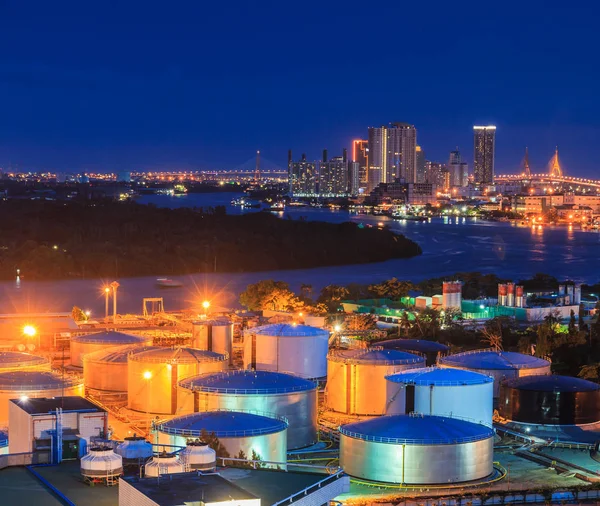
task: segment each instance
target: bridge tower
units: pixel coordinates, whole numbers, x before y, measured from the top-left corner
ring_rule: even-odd
[[[556,147],[555,153],[551,159],[549,165],[550,169],[549,174],[550,172],[550,176],[560,177],[564,174],[562,174],[562,170],[560,166],[558,155],[558,147]]]
[[[254,178],[257,184],[258,183],[260,182],[260,151],[258,150],[257,149],[256,156],[255,174]]]
[[[528,155],[528,149],[526,146],[525,150],[524,165],[524,170],[523,174],[526,178],[531,176],[531,172]]]

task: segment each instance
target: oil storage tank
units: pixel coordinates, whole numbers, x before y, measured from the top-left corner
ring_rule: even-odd
[[[71,376],[64,376],[48,371],[12,371],[10,372],[0,372],[0,426],[8,424],[8,405],[10,399],[68,396],[84,396],[84,390],[83,382],[80,378]]]
[[[80,335],[71,338],[70,345],[70,349],[71,365],[78,367],[83,367],[83,355],[112,347],[135,344],[141,345],[146,344],[152,344],[152,338],[133,335],[115,331],[106,331],[97,333]]]
[[[213,411],[191,414],[171,419],[156,426],[156,434],[159,445],[166,445],[186,447],[188,439],[200,439],[206,434],[214,434],[223,445],[230,456],[234,458],[242,452],[250,459],[253,454],[259,456],[261,460],[266,461],[285,463],[287,454],[287,421],[275,415],[227,411]]]
[[[206,350],[228,355],[230,365],[232,361],[234,325],[231,321],[225,320],[202,320],[193,322],[191,347],[197,349]]]
[[[387,414],[409,414],[413,412],[430,415],[453,417],[491,426],[493,413],[493,378],[482,374],[466,370],[432,367],[420,369],[413,369],[386,377],[387,383]]]
[[[306,378],[324,378],[327,374],[327,356],[329,341],[329,331],[305,325],[283,324],[273,324],[247,330],[244,335],[244,369],[250,369],[287,372]]]
[[[508,380],[501,385],[498,409],[500,416],[512,421],[531,424],[558,425],[579,425],[600,422],[600,385],[583,379],[573,377],[554,375],[547,376],[532,376]]]
[[[135,344],[115,347],[111,347],[107,349],[85,354],[83,358],[83,368],[84,384],[87,389],[95,390],[100,392],[123,393],[127,394],[128,386],[128,355],[159,348],[155,347]]]
[[[0,372],[17,371],[35,370],[39,371],[44,370],[49,371],[51,368],[51,363],[47,358],[40,356],[22,352],[12,351],[2,351],[0,354]]]
[[[530,355],[513,352],[490,350],[477,350],[441,357],[438,364],[442,367],[470,370],[494,377],[494,398],[498,397],[501,382],[507,379],[535,375],[547,375],[551,373],[551,364],[546,360]]]
[[[327,404],[331,410],[347,414],[364,415],[383,415],[386,411],[386,376],[408,369],[424,367],[425,363],[425,358],[409,353],[397,350],[375,347],[367,349],[335,350],[328,355]]]
[[[179,383],[179,404],[185,412],[199,412],[219,410],[233,410],[266,412],[285,417],[289,424],[287,439],[288,450],[309,446],[318,440],[318,397],[316,384],[309,380],[293,375],[270,371],[259,371],[241,370],[202,375],[186,379]]]
[[[340,466],[351,476],[377,482],[417,485],[459,483],[481,479],[491,475],[493,471],[493,430],[486,426],[448,417],[428,416],[392,415],[340,426]]]
[[[128,408],[137,411],[156,414],[183,414],[177,407],[177,385],[182,379],[204,373],[223,371],[227,366],[228,356],[210,351],[176,347],[178,348],[159,348],[128,355]]]
[[[426,365],[434,365],[439,357],[448,354],[450,348],[443,344],[433,341],[414,339],[394,339],[390,340],[382,341],[376,343],[377,346],[386,349],[394,349],[419,354],[426,357]]]

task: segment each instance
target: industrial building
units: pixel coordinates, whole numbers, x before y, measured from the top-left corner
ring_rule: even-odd
[[[340,466],[351,476],[377,482],[417,485],[460,483],[483,479],[493,474],[493,430],[486,426],[447,417],[430,416],[391,415],[340,426]]]
[[[414,339],[392,339],[390,340],[380,341],[376,343],[377,346],[386,349],[392,349],[404,351],[425,356],[427,366],[433,365],[437,362],[438,358],[449,353],[450,348],[443,344],[433,341]]]
[[[534,376],[515,378],[506,381],[501,385],[498,409],[500,416],[511,421],[520,423],[546,425],[575,425],[590,424],[600,422],[600,385],[583,379],[573,377],[554,375]]]
[[[248,369],[287,372],[309,379],[324,378],[327,374],[327,357],[329,341],[329,331],[306,325],[282,324],[274,324],[250,329],[244,331],[244,351],[243,360],[244,368]]]
[[[327,406],[334,411],[348,414],[361,415],[383,415],[386,411],[386,376],[408,369],[423,367],[426,361],[423,357],[401,351],[374,347],[369,349],[337,350],[331,351],[328,357]]]
[[[440,367],[471,370],[494,378],[494,397],[498,398],[500,386],[503,380],[519,377],[538,375],[551,375],[551,365],[549,361],[533,356],[519,353],[494,350],[476,350],[442,357],[439,361]]]
[[[214,434],[224,446],[230,457],[236,457],[242,452],[250,459],[254,453],[263,461],[285,464],[287,456],[287,432],[288,424],[286,420],[271,414],[258,414],[235,411],[213,411],[186,415],[169,420],[156,425],[155,430],[157,444],[185,448],[188,439],[199,439],[205,434]],[[277,467],[276,464],[268,465]]]
[[[106,331],[97,333],[80,335],[72,337],[70,343],[70,349],[71,365],[78,367],[83,367],[83,358],[86,354],[106,349],[112,347],[135,344],[142,345],[148,345],[152,344],[152,338],[145,337],[113,331]]]
[[[492,426],[493,406],[493,378],[482,374],[466,370],[431,367],[420,369],[413,369],[386,377],[387,383],[387,414],[404,414],[417,413],[458,418],[489,426]]]
[[[9,438],[9,453],[45,453],[48,457],[47,462],[60,462],[64,460],[77,458],[88,443],[92,437],[105,437],[107,433],[108,421],[108,413],[89,401],[77,396],[30,399],[14,399],[10,401],[9,406],[10,431]]]
[[[223,371],[227,366],[228,356],[209,351],[177,347],[175,348],[159,348],[128,355],[128,408],[136,411],[157,414],[184,414],[177,408],[177,385],[182,379],[205,373]]]
[[[309,446],[318,440],[318,404],[317,385],[312,381],[293,375],[270,371],[257,371],[239,370],[201,375],[185,379],[179,383],[179,399],[178,404],[183,412],[200,412],[224,410],[272,413],[287,418],[289,425],[287,444],[289,450]]]

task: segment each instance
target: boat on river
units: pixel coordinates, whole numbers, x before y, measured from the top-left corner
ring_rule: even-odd
[[[183,283],[179,281],[166,278],[158,278],[156,281],[156,285],[157,287],[162,289],[173,288],[179,288],[183,286]]]

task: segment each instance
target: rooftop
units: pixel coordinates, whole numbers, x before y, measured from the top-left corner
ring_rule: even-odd
[[[580,378],[556,375],[537,375],[511,379],[503,384],[508,387],[523,390],[553,392],[588,392],[600,390],[600,385]]]
[[[376,343],[377,346],[388,349],[392,349],[414,351],[425,353],[445,352],[449,351],[449,347],[440,343],[433,341],[413,339],[393,339]]]
[[[276,372],[264,371],[239,370],[205,374],[185,379],[179,383],[180,386],[194,391],[217,393],[244,394],[272,394],[312,390],[317,387],[313,382],[294,375]]]
[[[48,363],[47,359],[43,357],[27,353],[11,351],[0,352],[0,369],[24,366],[40,365]]]
[[[143,343],[148,341],[148,338],[140,336],[114,331],[107,331],[105,332],[101,332],[76,336],[72,338],[72,341],[82,343],[113,343],[120,344],[118,343],[126,344]]]
[[[29,414],[43,414],[53,412],[58,408],[62,408],[64,412],[91,411],[104,412],[104,410],[86,399],[78,396],[64,396],[66,397],[44,398],[30,398],[25,400],[17,399],[11,399],[10,402],[16,404]]]
[[[397,383],[409,384],[423,386],[437,385],[445,386],[468,385],[475,385],[489,383],[493,383],[493,378],[489,376],[468,370],[447,368],[430,367],[426,368],[414,369],[386,376],[386,380]]]
[[[225,355],[210,351],[181,347],[173,348],[157,348],[129,355],[129,360],[144,362],[165,363],[190,364],[204,362],[214,362],[225,361],[227,357]]]
[[[135,353],[158,349],[158,347],[148,346],[141,344],[128,344],[123,346],[113,347],[86,354],[82,357],[84,362],[101,362],[122,363],[126,363],[130,354]]]
[[[477,350],[469,352],[461,353],[447,356],[440,359],[439,364],[444,365],[458,367],[465,367],[475,369],[498,370],[525,369],[529,369],[549,367],[550,363],[544,359],[529,355],[513,352],[489,350]]]
[[[83,383],[82,379],[72,376],[67,376],[63,377],[56,373],[48,371],[16,371],[0,372],[0,390],[13,390],[17,391],[36,390],[50,390],[64,387],[69,388]]]
[[[323,329],[306,325],[282,324],[273,324],[249,329],[245,332],[261,335],[292,337],[306,337],[311,336],[318,337],[329,336],[329,332]]]
[[[391,349],[386,349],[373,347],[366,350],[362,349],[342,350],[331,351],[327,359],[334,362],[340,362],[383,365],[421,364],[425,366],[425,361],[423,357],[399,350]]]

